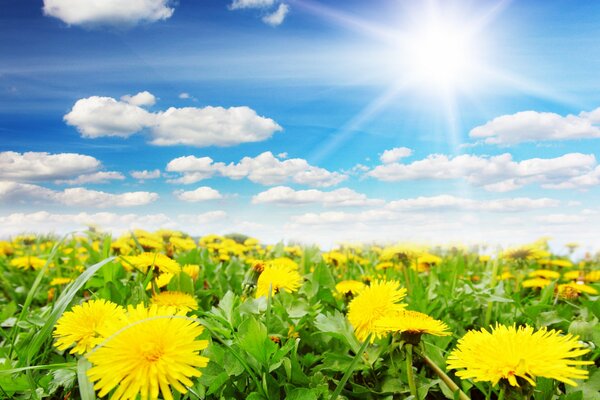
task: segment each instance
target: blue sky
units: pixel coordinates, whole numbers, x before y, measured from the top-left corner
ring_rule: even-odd
[[[600,5],[594,2],[538,1],[447,1],[441,2],[383,1],[297,1],[263,0],[194,1],[143,0],[126,9],[113,0],[96,9],[91,1],[44,0],[28,1],[7,0],[0,21],[0,235],[7,236],[26,230],[66,232],[93,222],[116,233],[133,227],[152,229],[170,227],[196,234],[241,231],[271,242],[281,239],[329,244],[345,240],[481,241],[508,244],[550,235],[559,244],[576,240],[591,249],[599,232],[600,156]]]

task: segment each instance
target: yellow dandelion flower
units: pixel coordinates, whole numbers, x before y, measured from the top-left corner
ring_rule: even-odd
[[[548,331],[544,328],[534,332],[534,328],[529,326],[521,327],[497,325],[489,332],[483,328],[479,331],[470,331],[459,341],[456,349],[452,351],[448,358],[448,368],[458,370],[455,374],[463,379],[472,378],[476,381],[488,381],[495,385],[502,379],[506,380],[512,386],[519,386],[518,377],[535,387],[535,378],[539,376],[557,380],[576,387],[575,379],[584,379],[588,377],[588,371],[576,367],[593,363],[588,361],[578,361],[573,359],[589,352],[578,341],[576,336],[568,335],[563,335],[554,330]]]
[[[206,340],[197,340],[198,336],[203,332],[203,327],[197,322],[186,318],[183,311],[175,313],[173,308],[153,306],[146,308],[142,305],[128,307],[128,318],[130,324],[119,330],[93,351],[88,354],[87,358],[94,365],[86,372],[101,398],[114,389],[111,399],[116,400],[124,399],[135,400],[139,394],[142,399],[157,399],[160,392],[165,400],[173,400],[172,388],[183,394],[187,392],[186,386],[194,386],[190,377],[199,377],[202,373],[197,369],[206,367],[209,360],[198,353],[209,345]]]
[[[504,280],[515,279],[515,276],[509,271],[504,271],[499,277],[500,280]]]
[[[177,250],[188,251],[195,249],[197,247],[195,241],[190,238],[186,238],[172,237],[168,240]]]
[[[161,272],[173,273],[175,274],[179,272],[181,268],[178,263],[174,260],[161,253],[152,253],[146,252],[139,255],[123,257],[126,260],[123,264],[126,269],[128,265],[132,265],[143,272],[145,272],[151,267]]]
[[[16,257],[10,261],[10,265],[18,268],[26,270],[31,269],[38,270],[42,268],[46,264],[46,260],[44,260],[34,256],[23,256],[21,257]]]
[[[142,248],[146,251],[149,251],[160,250],[163,248],[163,244],[161,241],[151,237],[140,237],[136,239],[138,240],[137,241]]]
[[[347,295],[355,295],[359,293],[363,289],[367,286],[362,282],[354,280],[345,280],[338,283],[335,287],[336,291],[342,294]]]
[[[390,332],[399,332],[419,336],[423,334],[429,334],[437,336],[446,336],[450,335],[449,328],[444,322],[437,320],[426,314],[414,311],[403,310],[395,314],[386,316],[375,322],[375,328],[383,334]]]
[[[600,270],[595,270],[597,271],[592,271],[587,274],[585,278],[586,281],[591,282],[596,282],[600,281]]]
[[[200,266],[198,265],[191,264],[187,264],[182,267],[182,271],[184,272],[191,277],[194,282],[198,278],[200,271]]]
[[[271,260],[266,261],[266,265],[273,268],[287,269],[294,270],[298,270],[299,268],[298,264],[292,260],[286,257],[278,257],[280,258],[275,258]]]
[[[395,268],[395,264],[390,261],[385,261],[377,264],[375,267],[376,270],[385,270]]]
[[[120,320],[124,315],[124,309],[116,304],[105,300],[92,300],[82,304],[74,306],[71,311],[64,313],[57,322],[53,335],[57,339],[55,346],[60,350],[65,350],[75,343],[75,347],[71,351],[72,354],[83,354],[104,340],[104,339],[110,332],[109,326]]]
[[[153,295],[151,299],[152,304],[160,306],[169,306],[174,307],[179,310],[183,310],[187,311],[194,310],[198,309],[198,304],[194,297],[189,294],[181,292],[173,291],[165,291]]]
[[[544,269],[539,269],[529,273],[529,277],[536,277],[543,278],[551,280],[555,280],[560,278],[560,273],[555,271]]]
[[[585,272],[582,270],[574,270],[563,273],[563,278],[566,280],[584,280],[585,278]]]
[[[398,303],[406,296],[406,289],[400,287],[399,281],[374,281],[357,295],[349,304],[347,317],[354,328],[357,338],[362,341],[366,339],[370,333],[374,334],[371,338],[372,342],[376,337],[383,336],[375,327],[375,324],[383,317],[396,314],[404,309],[407,305]]]
[[[163,273],[158,276],[154,280],[156,287],[161,288],[162,288],[168,285],[175,274],[166,272],[168,273]],[[152,282],[149,282],[146,287],[146,291],[152,289]]]
[[[50,286],[60,285],[64,285],[69,283],[73,281],[73,279],[71,278],[66,278],[58,277],[53,279],[52,279],[50,283]]]
[[[549,280],[544,278],[532,278],[534,279],[529,279],[522,282],[522,287],[527,288],[543,288],[551,284],[553,282]]]
[[[573,264],[570,260],[564,259],[554,259],[550,260],[550,265],[551,265],[563,268],[569,268],[573,266]]]
[[[598,295],[598,290],[591,286],[587,285],[583,283],[568,283],[564,284],[560,284],[556,287],[559,294],[570,291],[574,291],[578,294],[583,293],[594,295]]]
[[[298,290],[302,284],[303,278],[294,266],[280,264],[280,266],[267,265],[258,277],[255,297],[259,298],[263,296],[268,296],[270,288],[272,292],[274,294],[283,289],[288,292],[294,292]]]
[[[501,255],[502,258],[513,260],[534,260],[546,258],[551,254],[547,251],[534,244],[532,245],[527,245],[515,248],[508,249],[504,251]]]
[[[480,255],[479,257],[479,261],[482,263],[486,263],[490,261],[491,260],[491,256],[489,255]]]

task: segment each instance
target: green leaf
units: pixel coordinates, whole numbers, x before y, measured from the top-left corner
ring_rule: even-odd
[[[90,381],[87,375],[87,371],[91,368],[91,364],[85,357],[81,357],[78,362],[77,367],[77,375],[79,390],[80,395],[82,400],[92,400],[96,399],[94,390],[93,385]]]
[[[317,400],[319,392],[314,389],[300,388],[295,388],[288,393],[286,400]]]
[[[239,327],[238,334],[240,347],[254,358],[259,364],[268,369],[270,356],[277,350],[277,345],[270,340],[267,334],[267,330],[266,326],[255,319],[256,318],[251,317],[243,321]]]
[[[355,354],[359,350],[360,345],[353,332],[351,325],[347,320],[337,309],[333,314],[319,314],[315,319],[315,327],[321,332],[326,333],[341,340],[347,344]]]

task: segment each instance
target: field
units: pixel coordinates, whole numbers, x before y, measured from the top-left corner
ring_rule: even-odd
[[[399,244],[382,247],[347,245],[325,252],[314,246],[262,245],[257,240],[239,235],[192,238],[177,231],[133,232],[117,239],[91,230],[80,236],[20,236],[0,243],[1,292],[0,297],[0,397],[14,399],[172,398],[179,399],[486,399],[587,400],[600,399],[600,301],[600,258],[591,255],[572,261],[575,244],[559,255],[550,252],[545,240],[502,251],[486,249]]]

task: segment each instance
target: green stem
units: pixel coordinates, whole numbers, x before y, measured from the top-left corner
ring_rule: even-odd
[[[413,345],[409,343],[405,344],[406,350],[406,367],[408,382],[411,394],[415,399],[419,400],[419,398],[414,376],[413,367]]]
[[[498,400],[504,400],[505,396],[505,388],[503,387],[501,387],[500,392],[498,398]]]
[[[349,378],[351,374],[352,374],[370,341],[371,337],[370,333],[362,344],[359,350],[355,356],[347,370],[345,372],[342,378],[336,387],[330,399],[331,400],[336,400],[340,394]]]
[[[272,294],[272,284],[269,285],[269,290],[267,300],[266,316],[265,323],[267,330],[267,334],[269,331],[269,327],[271,310]]]
[[[496,285],[497,281],[498,267],[499,262],[496,260],[491,264],[493,264],[492,269],[492,274],[490,282],[490,289],[493,289]],[[484,322],[484,327],[485,327],[489,326],[491,319],[493,307],[493,303],[492,301],[488,301],[486,311]]]
[[[458,393],[460,400],[470,400],[470,398],[463,392],[460,389],[444,371],[428,357],[425,354],[421,353],[416,349],[417,354],[424,360],[427,365],[431,368],[453,393]]]

